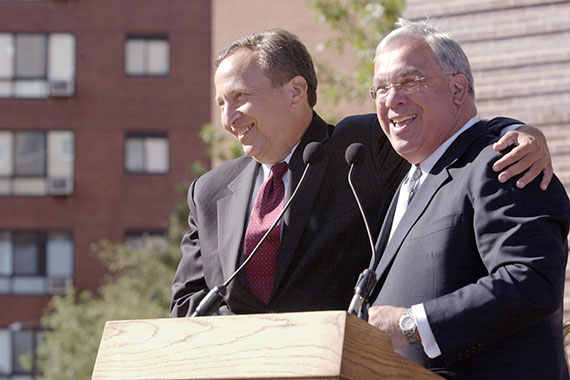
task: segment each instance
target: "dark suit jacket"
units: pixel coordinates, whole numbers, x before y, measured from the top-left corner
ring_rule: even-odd
[[[358,208],[347,182],[348,166],[344,159],[345,148],[354,142],[361,142],[368,148],[369,158],[353,173],[354,184],[368,216],[373,236],[377,236],[390,200],[409,165],[394,152],[379,126],[374,115],[366,115],[347,119],[334,128],[314,114],[312,122],[292,156],[289,166],[291,177],[289,192],[296,186],[305,167],[302,158],[303,149],[310,141],[319,141],[325,145],[326,155],[322,163],[310,169],[303,185],[284,217],[279,259],[273,293],[267,306],[255,299],[237,278],[229,285],[222,313],[230,311],[234,313],[281,312],[311,310],[347,309],[359,274],[369,264],[371,249]],[[215,168],[192,183],[188,195],[190,229],[183,238],[182,247],[183,256],[173,282],[173,297],[170,316],[189,316],[208,290],[225,281],[235,270],[241,259],[246,216],[255,177],[260,165],[250,157],[241,157]]]
[[[378,251],[383,252],[377,271],[379,282],[375,291],[374,305],[409,306],[423,302],[429,322],[442,353],[441,357],[429,361],[420,343],[401,350],[405,356],[451,379],[531,379],[536,380],[568,379],[568,373],[563,350],[562,315],[564,282],[568,248],[567,240],[570,211],[567,195],[561,183],[555,177],[546,192],[540,191],[537,179],[522,190],[516,188],[514,179],[501,185],[490,167],[498,157],[490,145],[497,139],[488,133],[484,122],[480,122],[458,137],[435,166],[414,197],[390,241],[386,245],[396,201],[391,204],[377,244]]]

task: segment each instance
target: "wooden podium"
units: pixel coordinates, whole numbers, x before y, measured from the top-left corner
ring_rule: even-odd
[[[106,323],[91,380],[108,380],[241,379],[341,379],[362,380],[443,379],[393,351],[389,337],[381,331],[356,317],[343,311],[314,312],[164,319],[110,321]]]

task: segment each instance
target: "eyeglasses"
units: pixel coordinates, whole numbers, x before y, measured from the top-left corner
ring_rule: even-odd
[[[425,77],[420,77],[416,76],[415,78],[411,79],[404,80],[403,82],[395,84],[388,84],[382,87],[376,88],[373,84],[370,88],[368,92],[371,99],[375,101],[378,100],[384,100],[389,94],[391,89],[394,88],[406,95],[412,94],[418,91],[421,83],[428,79]]]

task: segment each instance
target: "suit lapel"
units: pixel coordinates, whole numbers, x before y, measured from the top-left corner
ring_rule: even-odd
[[[392,237],[388,242],[381,256],[376,272],[379,279],[382,279],[385,273],[389,268],[403,242],[419,219],[428,207],[430,202],[442,186],[448,181],[452,180],[448,168],[456,162],[464,153],[472,142],[481,135],[488,132],[484,122],[479,122],[464,132],[459,136],[455,140],[436,164],[422,184],[417,194],[413,199],[403,216]],[[383,225],[380,237],[377,244],[377,248],[381,247],[382,238],[387,239],[387,235],[389,235],[392,219],[390,219],[389,226]]]
[[[283,222],[283,230],[278,263],[276,277],[273,289],[275,291],[283,279],[287,269],[290,264],[305,229],[324,176],[328,162],[328,156],[327,155],[319,165],[310,168],[295,200],[291,203],[290,207],[284,215]],[[288,191],[290,195],[299,182],[303,171],[305,167],[303,160],[303,152],[306,145],[310,142],[315,141],[325,143],[329,137],[329,126],[315,113],[313,113],[313,119],[291,158],[289,165],[290,178]]]
[[[387,270],[407,235],[428,206],[430,201],[439,189],[446,181],[449,177],[447,171],[443,171],[438,175],[429,175],[421,186],[421,188],[410,204],[396,228],[392,237],[388,242],[382,255],[376,271],[378,278],[382,278],[383,273]],[[386,234],[389,235],[391,228],[387,228]]]
[[[251,160],[238,177],[227,186],[230,192],[226,197],[219,200],[217,204],[218,212],[218,226],[219,230],[218,239],[219,255],[225,280],[235,271],[238,260],[238,256],[242,251],[241,244],[245,229],[245,221],[253,185],[260,166],[255,160]]]

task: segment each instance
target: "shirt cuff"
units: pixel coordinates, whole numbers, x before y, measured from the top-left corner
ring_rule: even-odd
[[[511,131],[515,130],[520,127],[524,125],[525,124],[512,124],[503,128],[500,132],[500,137],[502,137],[507,133]]]
[[[423,347],[424,351],[428,357],[432,359],[437,357],[441,355],[441,352],[436,341],[428,321],[426,313],[423,304],[418,304],[411,307],[414,317],[416,321],[417,328],[421,339],[421,343]]]

